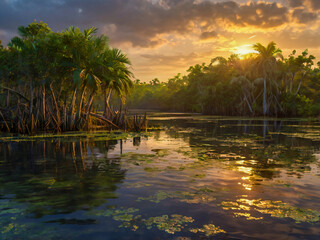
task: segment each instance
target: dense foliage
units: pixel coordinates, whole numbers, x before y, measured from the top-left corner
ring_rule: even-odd
[[[285,59],[273,41],[265,47],[258,43],[253,46],[257,53],[243,56],[231,55],[228,59],[221,57],[213,58],[210,64],[195,65],[190,67],[186,76],[179,74],[165,82],[161,83],[157,78],[147,83],[142,83],[138,80],[136,81],[128,103],[132,108],[151,108],[155,109],[225,115],[244,115],[257,116],[261,115],[272,116],[302,116],[319,115],[320,105],[320,68],[314,66],[315,57],[306,50],[299,55],[294,51]]]
[[[90,28],[83,31],[77,28],[72,27],[62,32],[53,32],[46,23],[35,21],[26,27],[22,26],[18,29],[20,36],[12,39],[6,48],[0,46],[0,120],[4,129],[8,131],[29,132],[36,130],[53,130],[58,131],[67,130],[88,129],[93,117],[112,126],[117,127],[114,119],[115,115],[108,102],[113,91],[123,100],[132,84],[131,78],[132,74],[129,69],[130,61],[119,49],[109,48],[108,39],[105,35],[95,36],[96,28]],[[94,108],[94,101],[99,95],[104,96],[104,116],[91,112]],[[121,116],[117,116],[118,123]]]

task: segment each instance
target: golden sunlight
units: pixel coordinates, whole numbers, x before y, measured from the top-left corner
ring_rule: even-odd
[[[258,53],[258,52],[252,49],[252,44],[247,44],[237,47],[233,48],[231,51],[234,53],[239,55],[240,57],[241,58],[246,55],[248,54],[257,53]]]

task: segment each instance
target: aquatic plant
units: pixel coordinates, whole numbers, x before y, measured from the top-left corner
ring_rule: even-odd
[[[139,201],[148,201],[152,202],[157,203],[168,198],[176,199],[180,201],[180,202],[184,202],[192,204],[203,203],[208,203],[214,201],[216,198],[212,195],[213,191],[209,189],[200,189],[198,190],[193,192],[181,191],[171,192],[159,191],[154,194],[147,197],[140,197],[136,200]]]
[[[175,234],[173,233],[179,232],[189,223],[191,223],[195,220],[191,217],[189,217],[177,214],[175,214],[168,216],[169,215],[164,215],[156,217],[151,217],[145,220],[144,219],[145,226],[146,224],[147,229],[149,229],[153,226],[155,226],[160,230],[164,231],[170,234]]]

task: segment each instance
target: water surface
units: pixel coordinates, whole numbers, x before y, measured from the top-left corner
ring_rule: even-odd
[[[320,239],[320,124],[297,119],[254,119],[172,115],[164,117],[160,115],[151,119],[150,123],[163,128],[147,134],[129,136],[123,140],[110,140],[108,133],[103,133],[60,138],[28,139],[9,141],[4,137],[0,145],[0,239],[264,239]]]

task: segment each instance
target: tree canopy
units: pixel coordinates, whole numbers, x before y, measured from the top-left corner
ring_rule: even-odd
[[[287,58],[283,58],[282,51],[272,42],[265,46],[259,43],[253,45],[253,49],[258,52],[241,56],[233,54],[228,58],[216,57],[208,64],[199,64],[189,67],[186,77],[179,74],[165,82],[161,83],[151,79],[150,83],[135,82],[133,90],[128,100],[129,106],[133,108],[151,108],[174,111],[198,112],[205,114],[251,116],[280,116],[284,117],[297,116],[318,116],[320,112],[320,67],[314,65],[315,57],[306,50],[299,55],[294,50]]]
[[[92,113],[95,99],[102,95],[108,96],[112,90],[124,101],[125,97],[132,85],[132,74],[129,68],[131,64],[126,55],[121,50],[109,47],[108,37],[103,35],[96,36],[97,29],[93,27],[82,31],[78,28],[70,27],[62,32],[53,32],[45,22],[34,22],[26,26],[18,27],[19,36],[12,38],[7,47],[0,47],[0,90],[1,120],[8,131],[31,132],[35,129],[42,130],[52,129],[56,131],[84,129],[88,129],[91,121],[92,116],[115,126],[113,119],[106,118],[108,112],[112,111],[110,107],[106,110],[104,116],[98,116]],[[110,101],[106,97],[104,101]]]

